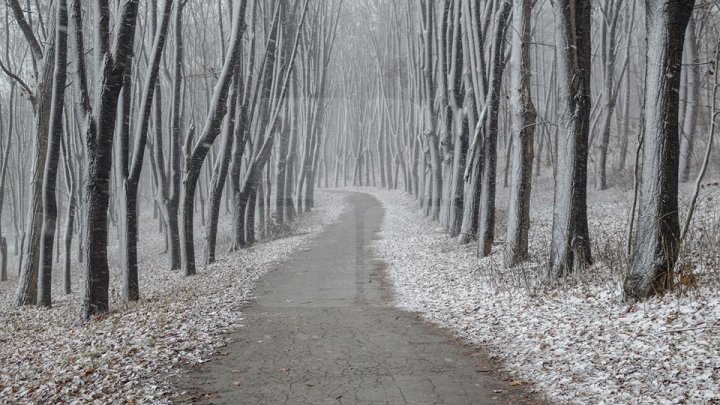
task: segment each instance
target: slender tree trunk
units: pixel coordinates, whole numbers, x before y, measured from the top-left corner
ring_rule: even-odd
[[[9,165],[10,152],[12,144],[14,117],[13,116],[13,108],[12,104],[15,100],[15,85],[11,84],[10,96],[9,99],[11,104],[8,109],[10,113],[9,115],[7,134],[7,141],[4,147],[2,161],[2,166],[0,169],[0,218],[2,218],[2,212],[4,207],[7,176],[7,169]],[[2,234],[2,226],[0,226],[0,282],[8,281],[7,266],[7,243],[6,239]],[[0,136],[2,136],[3,129],[3,121],[0,117]],[[17,239],[16,240],[16,251],[17,249]],[[13,196],[11,194],[11,202]],[[16,237],[17,238],[17,230]]]
[[[148,129],[151,117],[153,101],[158,80],[161,60],[169,26],[173,0],[165,0],[160,23],[156,28],[147,76],[144,83],[138,119],[132,158],[132,163],[128,170],[123,167],[124,181],[123,187],[124,197],[125,218],[121,221],[122,227],[121,231],[125,253],[123,255],[123,298],[128,301],[138,301],[140,296],[139,287],[137,250],[138,236],[138,206],[137,195],[140,182],[148,134]],[[165,168],[157,168],[156,173]],[[161,148],[161,145],[156,144],[155,148]],[[126,93],[124,97],[129,97],[130,93]],[[158,126],[155,131],[161,131]],[[165,186],[158,184],[158,188]],[[129,111],[123,112],[129,115]],[[159,183],[163,183],[161,179]]]
[[[480,205],[479,209],[480,221],[478,232],[479,253],[482,258],[490,255],[495,238],[495,205],[496,189],[498,118],[500,102],[502,80],[505,67],[504,57],[505,53],[505,33],[512,5],[508,2],[504,2],[499,11],[493,46],[490,70],[490,88],[488,106],[488,127],[483,146],[483,163],[480,193]]]
[[[179,214],[179,202],[181,186],[181,125],[182,97],[181,93],[183,78],[183,72],[184,42],[182,33],[183,21],[183,9],[186,1],[179,1],[176,6],[174,15],[175,37],[175,51],[173,67],[173,86],[170,139],[170,151],[169,196],[166,202],[166,207],[168,222],[168,231],[170,270],[180,270],[180,243],[178,218]]]
[[[41,265],[38,282],[38,306],[51,307],[53,250],[55,239],[57,215],[57,199],[56,195],[57,173],[60,156],[60,145],[62,141],[65,88],[67,73],[67,32],[68,20],[67,5],[65,0],[59,0],[56,4],[56,36],[51,108],[47,147],[47,157],[45,164],[43,182],[43,215],[42,234],[40,249]]]
[[[232,35],[222,72],[214,91],[209,113],[202,133],[192,150],[187,152],[185,176],[183,180],[182,206],[181,213],[182,221],[181,246],[183,271],[186,276],[191,276],[196,273],[193,231],[194,202],[195,192],[203,164],[211,146],[221,129],[222,120],[225,114],[227,97],[236,63],[239,59],[242,46],[242,37],[245,30],[245,12],[247,1],[243,0],[235,12]],[[188,148],[191,144],[185,143]]]
[[[64,239],[64,285],[65,293],[69,295],[72,291],[71,282],[71,272],[72,268],[71,259],[71,250],[72,246],[73,230],[75,222],[75,215],[77,204],[76,196],[74,191],[75,185],[73,184],[70,188],[71,192],[69,197],[69,201],[67,209]]]
[[[230,101],[228,111],[228,117],[221,144],[220,150],[220,154],[214,168],[210,188],[209,205],[210,213],[205,234],[206,242],[204,263],[208,265],[215,262],[216,251],[217,233],[221,198],[227,176],[232,154],[234,140],[236,137],[235,131],[236,121],[236,116],[238,112],[237,103],[241,87],[239,67],[236,67],[236,73],[230,96]]]
[[[697,132],[697,107],[699,104],[700,84],[696,37],[694,19],[691,18],[685,33],[686,67],[685,69],[687,82],[686,87],[687,92],[684,104],[684,109],[682,129],[680,141],[680,181],[684,183],[689,181],[694,147],[695,132]]]
[[[38,94],[36,94],[35,129],[35,135],[33,147],[32,176],[30,183],[30,192],[24,237],[22,243],[23,247],[20,263],[20,271],[15,301],[16,306],[32,305],[37,303],[37,295],[38,275],[40,264],[40,248],[43,208],[42,192],[44,170],[47,153],[47,138],[50,126],[50,113],[52,98],[52,79],[54,71],[54,58],[55,48],[54,44],[48,47],[41,61],[43,65],[41,81],[44,85],[38,87]],[[55,43],[54,32],[50,42]]]
[[[506,251],[505,263],[509,267],[527,259],[528,253],[528,237],[530,222],[530,203],[534,138],[536,112],[531,98],[530,87],[531,70],[529,53],[530,41],[531,37],[530,32],[531,0],[516,0],[513,4],[513,18],[511,66],[511,77],[510,96],[512,112],[512,135],[514,139],[512,180],[508,213]]]
[[[276,186],[277,191],[275,212],[277,225],[281,225],[286,223],[286,218],[285,214],[287,201],[287,197],[285,185],[286,175],[288,168],[288,153],[291,133],[290,128],[290,120],[289,113],[290,109],[289,102],[285,109],[281,127],[278,151],[277,155]],[[293,81],[292,90],[292,94],[297,95],[297,84]]]
[[[608,188],[607,179],[607,163],[612,121],[616,106],[617,92],[615,81],[616,47],[617,27],[621,5],[613,0],[606,0],[604,14],[605,18],[603,34],[603,44],[604,81],[606,100],[604,120],[601,131],[600,145],[598,147],[598,156],[596,170],[596,178],[595,185],[598,190],[605,190]],[[591,44],[591,40],[587,39],[587,44]]]

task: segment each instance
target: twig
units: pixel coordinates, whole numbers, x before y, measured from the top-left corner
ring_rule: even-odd
[[[709,326],[695,327],[689,328],[685,328],[675,329],[663,332],[661,334],[677,333],[681,332],[690,331],[700,330],[713,329],[720,329],[720,325],[713,325]]]

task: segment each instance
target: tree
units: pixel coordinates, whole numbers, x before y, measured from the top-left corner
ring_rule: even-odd
[[[33,105],[35,128],[35,135],[33,143],[32,175],[28,207],[26,231],[23,243],[20,273],[15,300],[16,305],[20,306],[33,304],[37,303],[37,283],[40,260],[40,244],[43,208],[42,199],[42,188],[47,149],[47,138],[49,131],[50,110],[52,99],[52,81],[54,70],[55,30],[51,31],[52,37],[48,38],[46,47],[42,48],[18,1],[19,0],[9,0],[8,4],[22,33],[30,48],[34,67],[40,66],[40,73],[35,67],[34,74],[37,82],[36,91],[31,90],[18,76],[13,77],[19,81],[28,94]]]
[[[534,154],[533,148],[536,112],[531,98],[530,85],[531,68],[529,51],[531,34],[530,28],[531,8],[531,0],[517,0],[513,2],[511,72],[510,96],[512,113],[511,133],[514,140],[514,145],[512,155],[512,181],[508,212],[506,251],[505,261],[508,268],[526,259],[528,254],[528,236],[530,224],[530,200],[532,177],[532,165]]]
[[[247,1],[243,0],[235,10],[231,39],[221,74],[215,87],[209,112],[201,134],[192,150],[186,149],[186,161],[181,200],[181,248],[182,258],[181,265],[185,275],[190,276],[196,273],[193,233],[194,201],[197,184],[202,166],[212,144],[220,132],[223,118],[226,112],[226,102],[233,75],[242,47],[242,37],[245,30],[245,12]],[[185,145],[190,146],[188,137]]]
[[[549,270],[548,274],[551,278],[564,276],[574,269],[592,263],[587,215],[587,164],[591,101],[590,94],[591,54],[590,21],[592,9],[589,0],[560,0],[555,3],[557,58],[558,81],[557,79],[559,131],[557,142],[557,169],[555,175],[555,186],[553,212],[553,224]]]
[[[151,115],[151,109],[158,79],[161,60],[167,36],[173,0],[165,0],[163,8],[160,14],[161,18],[155,34],[147,72],[140,101],[140,108],[134,140],[132,163],[128,166],[128,149],[129,139],[122,139],[121,173],[123,178],[123,196],[120,203],[124,207],[121,230],[123,248],[122,263],[124,277],[123,292],[124,299],[128,301],[137,301],[139,297],[138,266],[137,258],[138,222],[137,194],[140,181],[148,135],[148,128]],[[129,103],[128,108],[124,108],[124,119],[129,125]],[[131,88],[124,88],[124,97],[129,101]],[[129,131],[123,131],[123,137],[129,136]]]
[[[67,70],[67,40],[68,16],[66,0],[59,0],[56,4],[56,35],[55,53],[50,120],[47,147],[47,157],[45,164],[43,182],[43,211],[42,236],[40,248],[41,265],[38,282],[38,305],[47,307],[51,305],[53,251],[57,216],[57,210],[56,189],[63,128],[63,116]]]
[[[479,212],[480,217],[478,235],[479,250],[481,257],[490,255],[495,236],[495,210],[496,180],[498,119],[502,79],[505,66],[505,34],[508,20],[511,9],[510,1],[505,1],[498,12],[497,25],[493,40],[492,58],[490,68],[490,89],[486,103],[488,111],[487,132],[482,143],[483,151],[483,163],[480,193],[480,203]]]
[[[86,228],[84,269],[85,275],[85,291],[81,316],[87,320],[93,315],[105,313],[109,310],[109,271],[107,253],[108,234],[107,225],[108,221],[107,214],[110,192],[110,175],[112,150],[119,99],[126,73],[134,56],[133,49],[137,22],[138,0],[129,0],[124,3],[119,11],[118,29],[111,46],[110,41],[109,23],[110,15],[108,0],[96,0],[95,21],[95,88],[94,106],[90,106],[84,58],[84,49],[77,46],[78,80],[81,96],[81,108],[85,116],[85,134],[87,145],[87,163],[85,181],[85,217],[82,225]],[[82,24],[79,15],[73,19],[77,38],[82,37]]]
[[[183,24],[183,10],[188,0],[177,1],[174,16],[174,31],[175,35],[173,67],[172,98],[171,119],[169,164],[169,190],[168,197],[165,201],[165,208],[168,221],[168,240],[171,271],[180,269],[180,242],[178,218],[179,214],[179,202],[181,191],[181,126],[182,104],[183,62],[184,53]]]
[[[642,168],[640,178],[641,183],[634,248],[631,267],[624,281],[624,293],[627,300],[643,299],[663,292],[673,286],[673,271],[677,260],[680,233],[678,210],[678,189],[679,141],[678,126],[679,94],[683,49],[685,33],[695,2],[694,0],[670,0],[654,1],[646,0],[647,59],[645,99]]]
[[[439,150],[436,118],[434,108],[434,102],[436,94],[436,87],[433,72],[433,44],[435,40],[435,5],[433,0],[421,0],[421,8],[423,31],[423,60],[422,64],[423,78],[423,101],[425,113],[423,135],[427,144],[430,157],[430,164],[429,189],[425,191],[429,193],[429,214],[432,220],[439,219],[442,186],[441,159]]]
[[[691,18],[688,24],[685,35],[685,50],[686,68],[683,70],[686,81],[686,94],[684,98],[684,109],[682,129],[680,141],[680,182],[689,182],[692,158],[694,147],[695,132],[697,125],[698,111],[698,107],[700,95],[700,82],[697,50],[698,46],[695,30],[694,18]]]

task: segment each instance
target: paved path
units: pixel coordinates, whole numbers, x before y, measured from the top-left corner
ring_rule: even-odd
[[[294,254],[288,261],[261,279],[257,286],[257,301],[244,312],[246,326],[231,336],[232,343],[223,350],[227,353],[191,371],[180,386],[190,392],[191,397],[206,403],[255,404],[493,404],[525,400],[509,399],[495,390],[505,391],[508,386],[489,373],[490,365],[477,356],[468,356],[469,349],[453,341],[448,334],[422,321],[414,314],[394,309],[382,281],[382,263],[372,259],[369,247],[380,227],[384,211],[378,201],[365,194],[350,193],[347,198],[352,208],[343,215],[338,223],[330,226],[308,248]]]

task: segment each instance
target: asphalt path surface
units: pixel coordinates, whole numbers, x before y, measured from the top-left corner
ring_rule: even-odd
[[[368,194],[346,193],[350,209],[305,248],[296,252],[285,262],[259,280],[256,291],[257,300],[243,310],[244,327],[229,336],[230,342],[221,355],[189,371],[178,385],[188,393],[178,401],[223,404],[486,404],[535,402],[515,391],[493,371],[493,365],[477,350],[459,343],[446,332],[424,321],[417,314],[393,308],[390,289],[384,283],[384,264],[373,257],[370,247],[380,229],[384,212],[380,203]]]

